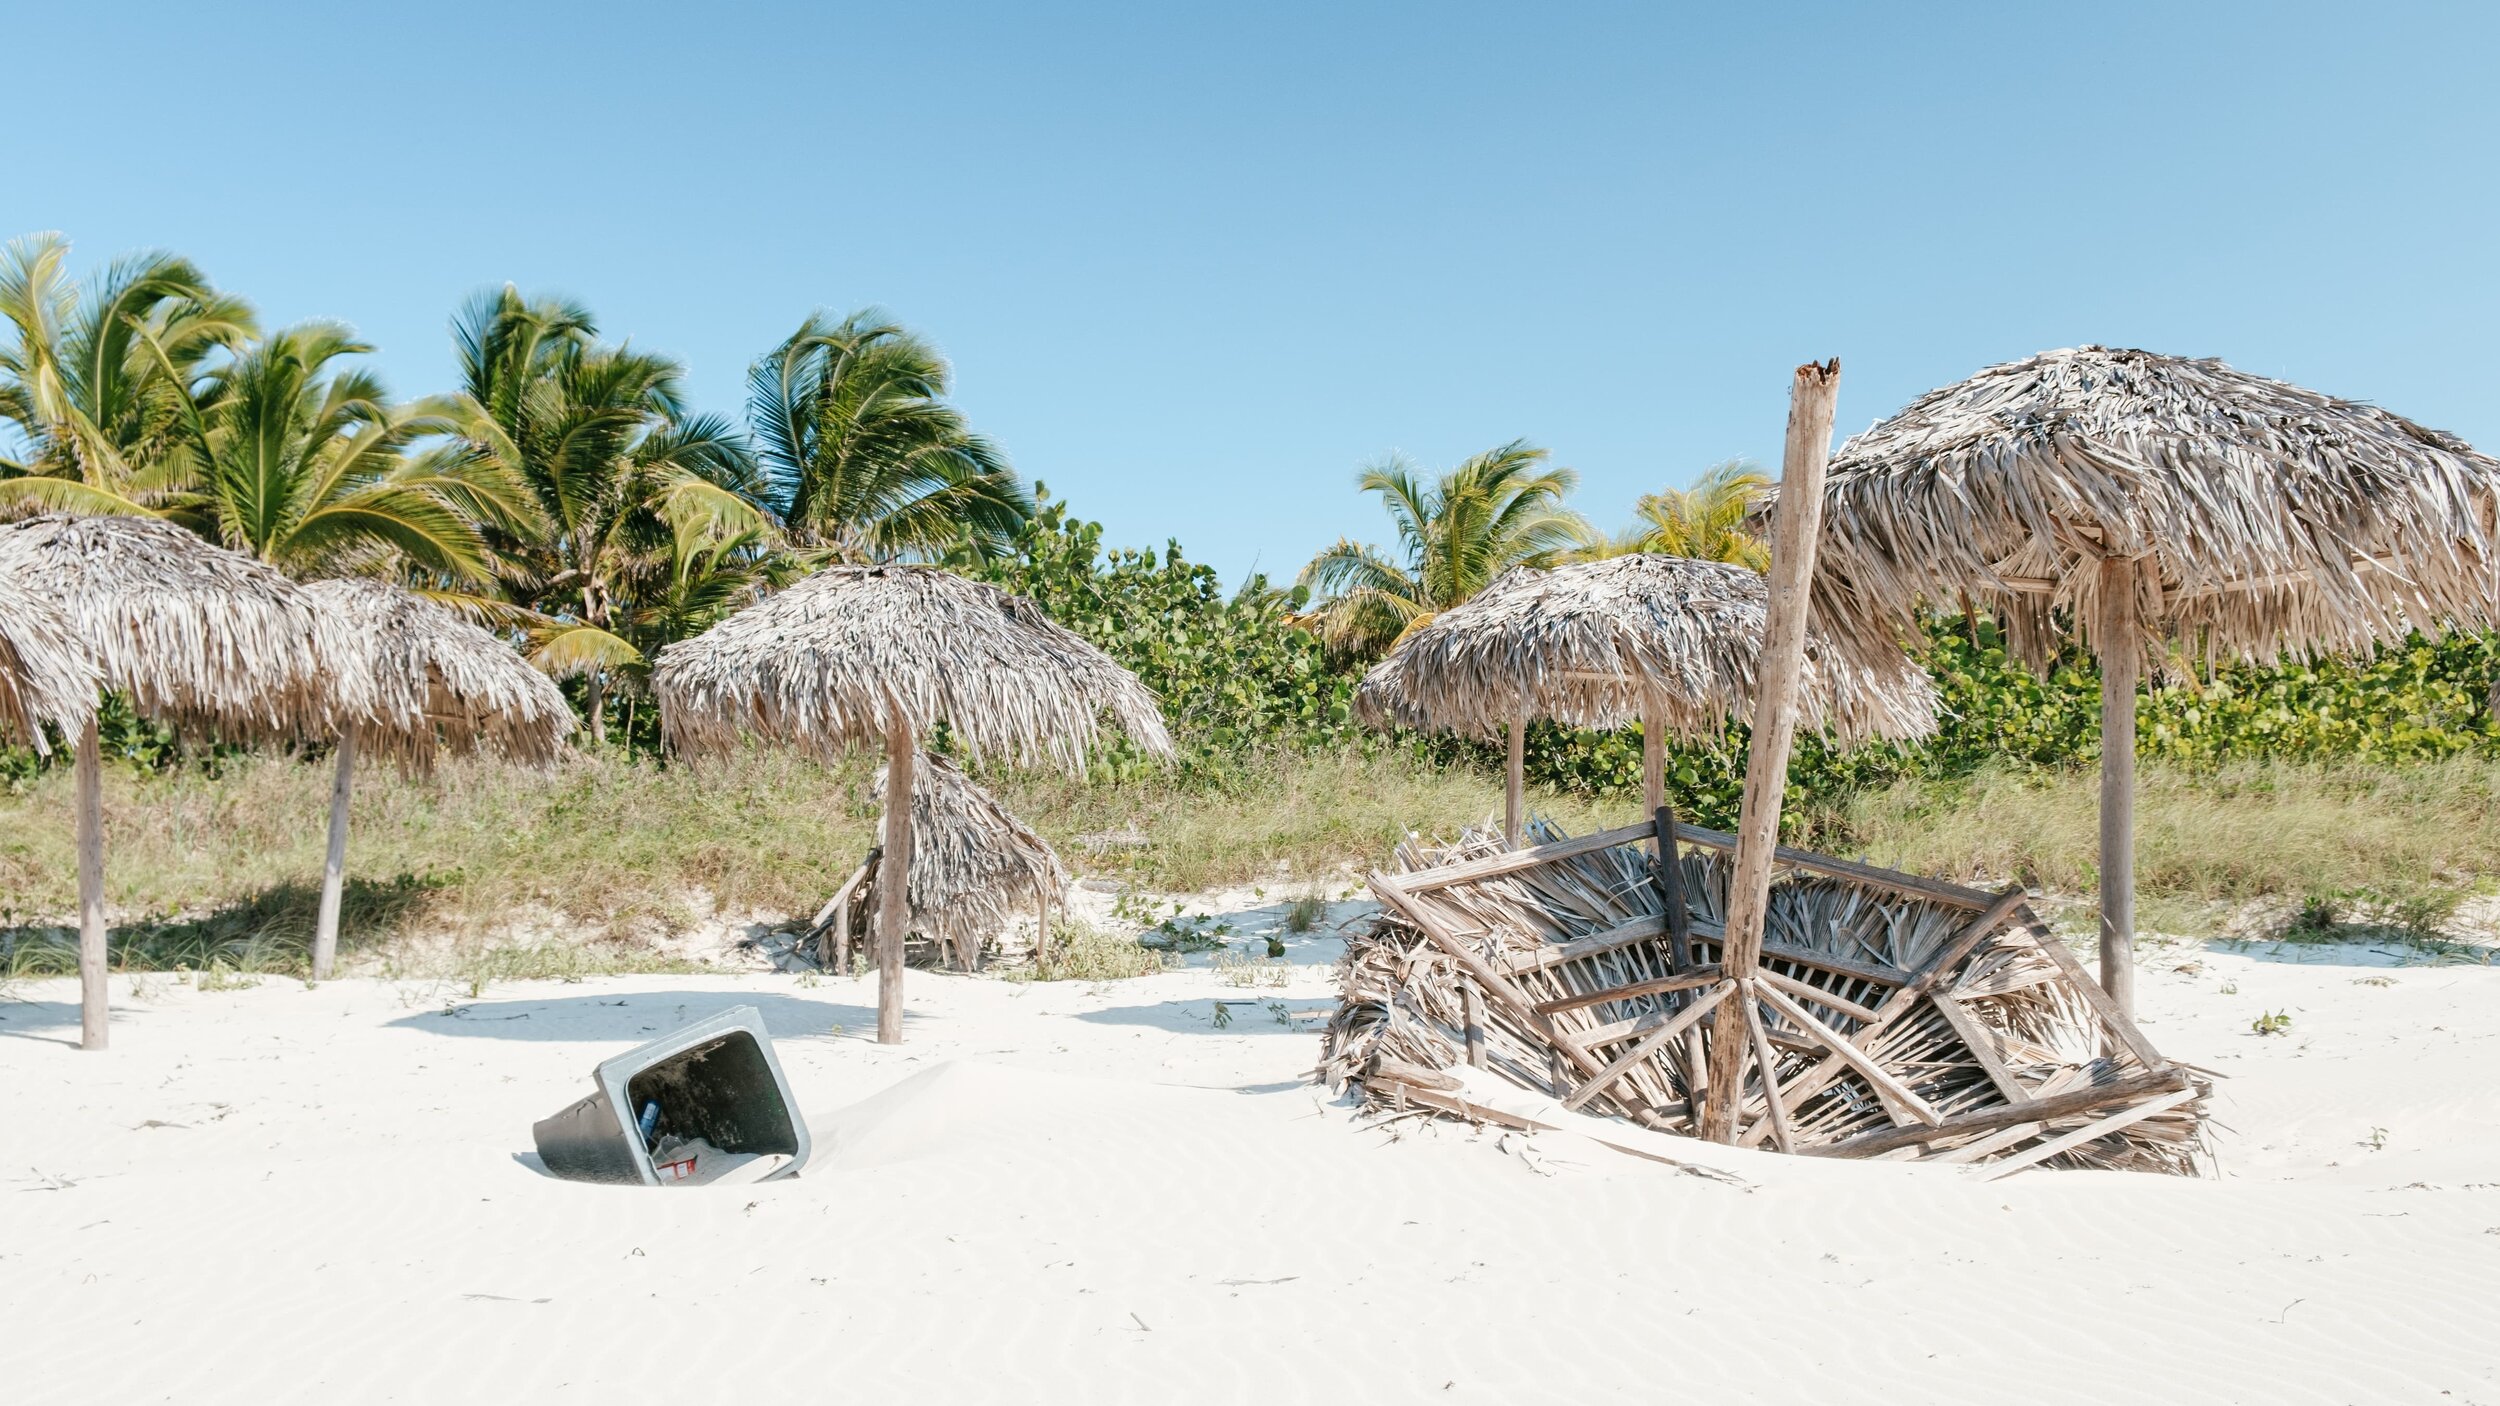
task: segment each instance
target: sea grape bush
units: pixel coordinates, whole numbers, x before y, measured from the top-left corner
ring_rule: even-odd
[[[1360,667],[1335,666],[1300,620],[1305,597],[1256,577],[1228,592],[1212,568],[1189,561],[1175,542],[1158,551],[1103,548],[1102,529],[1047,496],[1003,557],[958,567],[1034,600],[1049,614],[1135,671],[1161,698],[1181,751],[1180,779],[1219,789],[1261,748],[1404,748],[1429,759],[1499,768],[1500,748],[1492,741],[1409,734],[1383,738],[1354,724],[1350,706]],[[2486,702],[2500,663],[2500,636],[2463,634],[2436,640],[2417,636],[2360,660],[2198,667],[2182,656],[2148,682],[2137,713],[2139,755],[2192,766],[2255,758],[2421,760],[2474,752],[2500,755],[2500,733]],[[1944,705],[1939,734],[1921,745],[1837,748],[1810,734],[1798,737],[1790,769],[1788,817],[1792,830],[1813,825],[1819,803],[1905,778],[1954,778],[1986,765],[2062,768],[2092,765],[2099,754],[2098,675],[2089,655],[2071,650],[2038,675],[2009,658],[1994,623],[1939,616],[1917,643]],[[1603,732],[1536,723],[1528,731],[1527,771],[1532,782],[1586,794],[1624,794],[1639,786],[1638,730]],[[1742,787],[1747,729],[1740,720],[1708,744],[1670,747],[1671,793],[1686,819],[1722,828],[1733,824]],[[229,748],[179,749],[169,734],[109,698],[101,731],[106,755],[144,769],[218,764]],[[647,700],[611,700],[610,725],[618,745],[655,752],[659,732]],[[1094,770],[1116,780],[1145,774],[1154,764],[1116,742]],[[0,749],[0,784],[24,780],[44,766],[26,749]]]
[[[1317,639],[1295,622],[1303,593],[1273,588],[1256,576],[1228,594],[1213,569],[1187,561],[1176,542],[1159,551],[1102,548],[1100,524],[1072,518],[1065,503],[1045,500],[1006,556],[970,570],[1039,604],[1052,618],[1109,652],[1158,694],[1183,754],[1183,773],[1221,780],[1232,762],[1254,746],[1339,744],[1356,734],[1350,710],[1355,675],[1331,668]],[[1142,767],[1144,760],[1117,748],[1110,761],[1115,776]]]

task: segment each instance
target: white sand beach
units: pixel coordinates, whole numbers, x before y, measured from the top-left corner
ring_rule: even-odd
[[[465,989],[364,980],[219,991],[116,979],[112,1051],[79,1053],[73,983],[18,983],[0,1005],[0,1284],[11,1402],[940,1401],[1841,1401],[2500,1402],[2500,1350],[2485,1325],[2500,1255],[2500,969],[2402,965],[2362,950],[2180,951],[2144,973],[2147,1031],[2171,1053],[2217,1070],[2220,1179],[2034,1171],[1986,1184],[1953,1167],[1817,1162],[1624,1133],[1733,1177],[1695,1176],[1572,1136],[1364,1123],[1306,1080],[1333,986],[1318,965],[1282,989],[1240,990],[1202,967],[1119,983],[1036,985],[915,973],[904,1047],[873,1044],[873,981],[780,976],[642,977]],[[685,1021],[740,1002],[759,1007],[812,1126],[817,1154],[801,1178],[758,1186],[636,1191],[559,1182],[531,1166],[530,1123],[587,1092],[591,1064]],[[2288,1033],[2251,1033],[2263,1011],[2290,1014]]]

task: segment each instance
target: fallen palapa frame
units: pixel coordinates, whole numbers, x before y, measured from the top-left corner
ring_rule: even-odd
[[[2035,1166],[2199,1174],[2211,1159],[2202,1127],[2210,1076],[2166,1059],[2100,989],[2028,905],[2019,886],[1997,894],[1780,847],[1758,967],[1732,978],[1720,963],[1733,835],[1676,823],[1662,809],[1655,822],[1570,839],[1540,822],[1532,849],[1505,849],[1498,834],[1471,830],[1447,851],[1401,846],[1399,872],[1370,878],[1383,912],[1351,940],[1341,970],[1343,1000],[1327,1031],[1323,1070],[1334,1086],[1356,1083],[1373,1106],[1424,1107],[1480,1122],[1486,1115],[1435,1072],[1469,1062],[1580,1111],[1619,1116],[1660,1132],[1697,1135],[1713,1039],[1745,1040],[1754,1060],[1737,1102],[1734,1142],[1815,1156],[1985,1164],[1991,1178]],[[1657,840],[1672,832],[1674,863],[1657,864]]]

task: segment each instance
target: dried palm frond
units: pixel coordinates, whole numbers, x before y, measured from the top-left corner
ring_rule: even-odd
[[[2005,619],[2013,652],[2040,666],[2067,636],[2100,620],[2101,559],[2135,560],[2137,648],[2158,667],[2175,640],[2212,659],[2270,660],[2286,652],[2355,653],[2413,630],[2494,623],[2500,465],[2455,437],[2378,408],[2242,372],[2217,361],[2091,346],[2041,353],[1932,392],[1847,442],[1829,464],[1815,594],[1817,619],[1845,632],[1897,636],[1914,631],[1916,610],[1968,601]],[[1768,525],[1777,492],[1756,508],[1756,523]]]
[[[441,605],[387,582],[355,578],[312,582],[302,589],[320,610],[353,633],[367,674],[373,709],[359,725],[358,748],[385,754],[412,772],[430,769],[439,748],[461,755],[485,750],[526,764],[544,764],[554,759],[576,720],[558,685],[528,664],[511,645]]]
[[[1494,734],[1515,717],[1546,718],[1574,726],[1612,729],[1641,719],[1644,689],[1650,690],[1663,728],[1688,739],[1718,736],[1730,715],[1749,715],[1768,611],[1764,577],[1742,566],[1687,558],[1629,555],[1547,569],[1520,568],[1507,573],[1471,600],[1415,630],[1366,674],[1357,692],[1356,714],[1370,725],[1444,729],[1472,735]],[[1850,740],[1919,738],[1933,730],[1936,699],[1930,679],[1883,634],[1857,643],[1816,629],[1808,633],[1800,702],[1804,724]]]
[[[691,752],[726,752],[742,732],[776,738],[829,755],[882,742],[896,708],[922,737],[942,722],[967,756],[1030,765],[1045,761],[1081,774],[1087,753],[1102,739],[1104,715],[1140,747],[1156,756],[1171,756],[1171,742],[1153,695],[1136,677],[1091,644],[1051,621],[1030,601],[932,566],[831,567],[727,618],[704,635],[664,648],[652,678],[670,745]]]
[[[913,853],[908,890],[911,930],[961,954],[978,954],[984,942],[1007,926],[1013,913],[1045,891],[1054,902],[1062,901],[1070,875],[1051,846],[947,758],[922,753],[915,764],[912,807]],[[880,805],[884,801],[888,774],[880,768],[874,788]]]

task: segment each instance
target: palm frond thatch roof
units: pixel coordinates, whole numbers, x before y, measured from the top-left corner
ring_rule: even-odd
[[[881,742],[897,707],[921,737],[943,722],[966,756],[1029,766],[1046,760],[1078,773],[1102,736],[1104,715],[1140,747],[1158,756],[1171,755],[1171,742],[1153,695],[1136,677],[1090,643],[1051,621],[1029,600],[931,566],[884,565],[832,567],[730,617],[701,636],[663,649],[653,679],[670,745],[691,752],[724,752],[743,731],[776,738],[827,754]]]
[[[32,745],[39,753],[48,750],[44,729],[47,725],[74,739],[96,709],[99,677],[66,617],[57,607],[11,575],[0,572],[0,741]]]
[[[140,714],[184,728],[236,740],[331,735],[340,719],[364,715],[370,701],[360,672],[342,666],[356,657],[352,639],[315,609],[297,584],[258,560],[213,545],[183,527],[155,518],[43,515],[0,526],[0,572],[57,606],[99,672],[102,686],[128,694]]]
[[[1710,737],[1750,709],[1767,615],[1768,587],[1762,575],[1738,565],[1655,555],[1628,555],[1546,569],[1515,568],[1475,597],[1413,632],[1367,673],[1356,693],[1356,713],[1365,723],[1491,735],[1515,716],[1546,718],[1574,726],[1612,728],[1641,719],[1644,685],[1654,688],[1661,725],[1680,737]],[[1918,737],[1933,731],[1936,700],[1929,678],[1884,635],[1865,647],[1848,647],[1825,630],[1808,634],[1802,697],[1805,722],[1848,739]]]
[[[359,748],[380,752],[414,771],[430,768],[439,747],[460,754],[486,750],[529,765],[551,762],[574,725],[574,717],[559,687],[504,641],[439,604],[394,584],[366,578],[317,581],[302,588],[319,609],[351,632],[370,682],[372,712],[359,728]]]
[[[2500,466],[2460,440],[2381,409],[2238,371],[2219,361],[2088,346],[2039,354],[1930,393],[1846,443],[1830,464],[1816,595],[1818,617],[1840,629],[1902,631],[1921,605],[1954,605],[1961,597],[2003,616],[2015,652],[2038,664],[2055,652],[2060,614],[2089,628],[2098,615],[2101,558],[2135,559],[2140,648],[2157,659],[2165,639],[2198,643],[2209,656],[2267,660],[2288,651],[2350,653],[2413,629],[2494,619],[2493,506]],[[1756,510],[1767,522],[1776,494]]]
[[[1033,900],[1038,887],[1057,900],[1069,885],[1069,874],[1053,848],[947,758],[922,752],[915,765],[912,803],[913,853],[907,892],[912,930],[960,950],[977,951],[982,942],[1006,926],[1012,913]],[[887,770],[880,768],[874,787],[880,804],[886,795]]]

